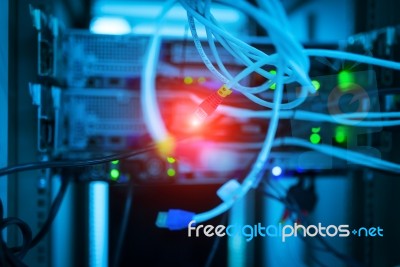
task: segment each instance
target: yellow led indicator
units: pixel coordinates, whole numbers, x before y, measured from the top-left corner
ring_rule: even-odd
[[[206,81],[205,77],[199,77],[197,81],[199,84],[200,82],[200,84],[205,82]]]
[[[172,177],[176,175],[176,171],[172,168],[169,168],[167,171],[167,175],[170,177]]]
[[[172,164],[176,162],[176,159],[172,157],[167,157],[167,162]]]
[[[189,76],[186,76],[184,79],[184,83],[188,85],[192,84],[193,82],[193,78]]]
[[[158,140],[157,145],[158,153],[162,156],[172,155],[175,148],[175,142],[173,137],[171,136],[166,136],[168,137],[161,141],[159,141]]]

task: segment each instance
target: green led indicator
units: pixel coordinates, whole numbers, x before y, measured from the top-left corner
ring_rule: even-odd
[[[344,92],[350,89],[351,89],[352,85],[354,82],[354,74],[347,70],[342,70],[338,75],[338,85],[341,91],[345,91]]]
[[[270,88],[270,89],[275,90],[276,88],[276,84],[275,83],[271,85]],[[268,72],[274,75],[276,75],[276,70],[271,70]]]
[[[321,129],[321,127],[314,127],[311,129],[312,133],[319,133]]]
[[[316,133],[314,133],[310,135],[310,141],[312,144],[316,144],[320,143],[321,139],[320,135]]]
[[[111,162],[111,163],[115,165],[119,164],[119,160],[115,160]]]
[[[172,164],[176,162],[176,159],[172,157],[167,157],[167,162]]]
[[[110,175],[112,180],[117,180],[119,178],[120,174],[119,170],[115,169],[113,169],[110,171]]]
[[[335,141],[338,143],[342,143],[346,141],[346,128],[342,126],[338,126],[336,129],[335,134]]]
[[[311,82],[315,89],[315,90],[319,90],[320,88],[320,82],[316,80],[312,80]]]
[[[176,171],[172,168],[169,168],[167,171],[167,175],[170,177],[172,177],[176,175]]]

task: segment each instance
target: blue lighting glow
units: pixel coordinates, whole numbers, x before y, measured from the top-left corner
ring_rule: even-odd
[[[92,20],[90,26],[90,30],[92,33],[99,34],[103,34],[120,35],[127,34],[131,33],[132,30],[130,25],[128,21],[125,19],[121,17],[97,17]]]
[[[106,182],[99,181],[93,182],[89,185],[89,247],[89,267],[106,267],[108,264],[108,185]]]
[[[113,14],[126,17],[131,17],[137,19],[138,21],[149,20],[155,21],[162,10],[164,2],[160,1],[98,1],[94,6],[93,10],[96,15],[100,14],[105,15]],[[217,4],[213,4],[211,10],[212,14],[217,18],[219,23],[239,23],[246,19],[243,13],[236,9]],[[175,5],[168,13],[166,16],[166,20],[176,22],[186,22],[187,18],[187,13],[183,7],[179,5]]]
[[[111,17],[124,18],[125,22],[129,25],[129,33],[144,35],[150,35],[156,33],[157,23],[157,19],[161,12],[165,3],[162,1],[107,1],[99,0],[94,3],[92,11],[94,16],[100,18],[106,18]],[[230,34],[239,35],[248,34],[248,19],[242,11],[222,5],[212,3],[211,12],[222,26],[230,30]],[[174,5],[166,15],[159,30],[160,35],[165,36],[178,38],[190,38],[191,34],[187,27],[187,13],[183,7],[179,5]],[[117,34],[124,34],[122,33],[113,33],[113,29],[121,27],[121,22],[117,21],[117,27],[111,25],[107,22],[101,25],[100,32],[91,30],[97,33],[105,33],[103,29],[106,29],[106,33]],[[200,38],[206,38],[205,28],[196,22],[198,29],[198,34]],[[124,25],[122,29],[127,29]],[[111,21],[112,25],[115,22]]]
[[[274,176],[278,176],[282,174],[282,168],[278,166],[276,166],[272,168],[271,172]]]

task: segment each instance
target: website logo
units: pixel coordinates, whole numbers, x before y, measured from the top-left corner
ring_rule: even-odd
[[[324,237],[348,237],[351,235],[361,237],[383,237],[383,230],[380,226],[367,228],[365,227],[356,228],[351,230],[350,226],[346,224],[338,225],[339,226],[333,225],[323,226],[321,222],[316,225],[310,225],[306,226],[301,224],[290,225],[286,224],[270,225],[264,226],[260,223],[253,225],[216,225],[218,226],[210,225],[195,225],[196,223],[193,219],[188,225],[188,237],[198,237],[203,236],[210,237],[217,236],[222,237],[226,236],[233,237],[231,236],[241,235],[249,242],[257,237],[280,237],[282,242],[286,242],[287,238],[298,237],[314,237],[318,235]]]

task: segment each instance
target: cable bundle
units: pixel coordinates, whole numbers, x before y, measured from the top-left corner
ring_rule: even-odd
[[[292,103],[283,103],[281,108],[286,109],[295,107],[301,104],[308,92],[315,93],[315,89],[308,76],[308,72],[310,67],[309,58],[303,53],[303,49],[300,43],[292,36],[286,15],[279,2],[275,0],[271,1],[271,5],[267,5],[266,11],[259,9],[250,4],[245,1],[217,1],[227,5],[231,5],[253,17],[268,33],[270,38],[276,48],[277,54],[269,55],[255,48],[230,34],[227,30],[221,27],[211,13],[210,9],[211,5],[211,0],[201,1],[194,1],[180,0],[180,2],[187,12],[188,20],[189,25],[195,45],[203,61],[209,70],[223,83],[229,88],[240,92],[253,101],[261,105],[269,108],[273,108],[273,103],[267,101],[255,95],[271,89],[272,85],[277,84],[277,74],[268,71],[268,69],[276,70],[279,66],[283,73],[283,83],[287,83],[298,82],[302,87],[299,99]],[[230,73],[223,63],[218,53],[216,46],[215,41],[219,42],[226,50],[242,64],[246,67],[245,69],[235,76]],[[198,36],[195,24],[195,19],[203,25],[206,31],[208,44],[218,67],[218,69],[213,65],[204,50]],[[248,87],[240,84],[240,81],[253,73],[253,71],[265,77],[267,81],[261,85],[252,87]],[[278,66],[279,59],[282,61],[282,65]]]
[[[329,57],[333,58],[356,61],[400,70],[400,63],[344,52],[319,49],[304,49],[291,33],[287,17],[281,3],[277,0],[259,1],[260,9],[243,0],[232,1],[222,0],[215,1],[230,6],[244,12],[255,20],[260,26],[264,28],[276,49],[276,53],[269,55],[234,36],[220,26],[218,22],[211,12],[211,0],[198,1],[190,0],[178,0],[187,12],[188,21],[194,43],[205,65],[227,88],[241,93],[249,99],[258,104],[273,110],[270,111],[256,111],[224,106],[220,106],[221,111],[227,115],[239,117],[248,117],[269,118],[270,122],[268,131],[260,152],[250,171],[236,192],[234,197],[230,198],[211,210],[194,216],[193,220],[200,223],[215,217],[226,211],[239,199],[245,195],[251,188],[256,186],[262,175],[272,146],[285,145],[294,145],[316,150],[340,158],[349,159],[353,162],[379,169],[388,170],[399,172],[400,165],[353,152],[345,154],[346,150],[325,145],[312,145],[305,141],[297,138],[285,138],[274,141],[278,123],[280,117],[314,121],[323,121],[354,125],[354,119],[363,118],[365,114],[360,113],[344,114],[331,116],[305,111],[290,111],[303,103],[308,95],[316,91],[312,84],[308,74],[310,66],[309,56]],[[245,67],[240,73],[234,76],[228,71],[218,53],[215,41],[223,47]],[[385,120],[385,113],[367,114],[372,121],[358,121],[356,126],[365,127],[379,127],[399,125],[399,120]],[[296,99],[282,104],[283,86],[290,83],[299,83],[301,89]],[[217,66],[214,66],[204,50],[196,29],[195,20],[204,26],[206,31],[208,44]],[[268,80],[259,86],[249,87],[240,84],[241,81],[254,72],[258,73]],[[276,85],[272,102],[260,98],[257,94],[270,90],[272,85]],[[155,92],[155,88],[142,88],[142,92]],[[155,124],[147,121],[148,128],[156,128]],[[397,118],[398,114],[386,114],[391,118]],[[181,228],[188,227],[182,220]],[[275,74],[271,73],[268,69],[276,70]],[[150,106],[144,106],[143,109],[150,109]],[[162,128],[166,128],[161,121]],[[160,38],[156,35],[154,39]],[[151,103],[156,106],[155,102]],[[379,121],[375,119],[383,119]]]

